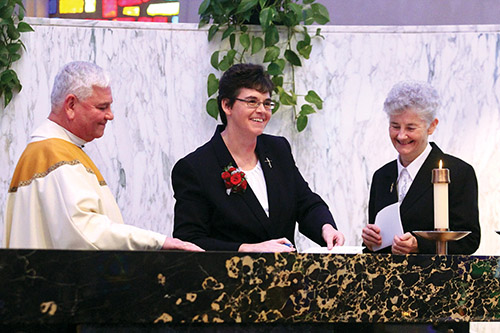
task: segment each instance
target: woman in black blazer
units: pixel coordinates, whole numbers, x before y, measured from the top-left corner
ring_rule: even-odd
[[[448,254],[471,254],[478,249],[480,241],[480,231],[478,205],[478,189],[476,176],[473,167],[458,158],[443,153],[434,143],[428,143],[428,138],[434,131],[438,123],[436,112],[439,105],[439,98],[436,90],[426,82],[406,81],[395,85],[389,93],[384,103],[384,110],[389,116],[389,133],[391,141],[399,154],[398,159],[387,164],[375,172],[371,186],[369,204],[369,224],[362,230],[362,238],[365,245],[369,250],[382,243],[379,226],[373,224],[378,213],[384,208],[399,201],[399,208],[404,234],[393,238],[392,245],[378,252],[391,252],[396,254],[419,253],[436,254],[435,242],[414,236],[412,232],[417,230],[434,231],[433,187],[431,181],[432,169],[437,168],[439,161],[443,160],[443,165],[450,170],[451,182],[449,186],[449,229],[453,231],[471,231],[471,234],[460,240],[448,243]]]
[[[331,247],[344,244],[344,235],[336,229],[334,220],[325,202],[316,194],[312,192],[296,167],[289,144],[285,138],[262,134],[271,116],[274,105],[270,97],[274,85],[261,66],[249,64],[237,64],[226,71],[220,80],[218,102],[222,125],[218,126],[211,140],[176,163],[171,174],[175,200],[174,235],[181,239],[190,241],[207,250],[254,252],[285,252],[294,251],[293,243],[295,223],[298,222],[300,231],[317,243]]]

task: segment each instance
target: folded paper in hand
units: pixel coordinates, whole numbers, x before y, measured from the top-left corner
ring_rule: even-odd
[[[398,202],[393,204],[386,207],[379,211],[375,218],[375,225],[379,226],[380,230],[380,235],[382,238],[382,242],[381,246],[374,246],[372,250],[377,251],[381,249],[392,245],[393,240],[396,235],[400,236],[404,234],[404,233],[400,217],[399,204]]]

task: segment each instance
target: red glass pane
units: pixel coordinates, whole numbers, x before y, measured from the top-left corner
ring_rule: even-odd
[[[132,17],[117,17],[119,18],[114,18],[113,21],[136,21],[136,19]]]
[[[168,22],[168,17],[162,16],[157,16],[153,17],[153,22]]]
[[[140,17],[139,16],[138,21],[147,22],[152,22],[153,20],[153,18],[151,17]]]
[[[118,5],[123,6],[125,6],[138,5],[142,3],[142,0],[118,0]]]
[[[118,9],[117,6],[117,0],[102,0],[102,16],[105,18],[112,18],[117,16]]]

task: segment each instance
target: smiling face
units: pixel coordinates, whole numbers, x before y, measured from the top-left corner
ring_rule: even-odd
[[[265,108],[262,103],[270,100],[270,93],[262,93],[254,89],[245,88],[241,88],[232,106],[230,107],[227,99],[222,102],[222,106],[227,118],[227,128],[233,130],[242,135],[246,135],[257,136],[263,133],[264,130],[272,115],[272,111]],[[240,100],[256,101],[261,103],[257,108],[248,107],[247,102]]]
[[[407,109],[399,114],[390,116],[390,121],[389,132],[391,140],[395,148],[398,152],[400,156],[400,162],[406,167],[424,151],[428,143],[428,136],[433,133],[438,123],[437,118],[432,121],[430,125],[424,120],[412,109]]]
[[[104,88],[94,86],[92,95],[84,100],[79,99],[73,95],[74,99],[72,106],[71,118],[71,126],[70,131],[75,135],[88,142],[101,137],[104,133],[105,127],[108,120],[112,120],[114,117],[110,106],[113,101],[110,87]]]

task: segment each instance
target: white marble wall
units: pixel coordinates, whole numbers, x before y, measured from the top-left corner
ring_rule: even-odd
[[[479,180],[480,196],[480,213],[483,236],[478,254],[500,254],[500,236],[493,231],[500,228],[500,177],[497,170],[500,163],[499,142],[500,84],[497,80],[500,60],[500,26],[384,27],[350,27],[324,26],[324,40],[315,40],[312,58],[297,74],[298,89],[314,89],[325,99],[324,110],[310,117],[309,127],[301,134],[292,127],[290,111],[281,110],[269,124],[267,133],[286,136],[291,142],[298,166],[312,187],[327,201],[349,245],[359,245],[361,228],[366,224],[368,194],[372,173],[397,155],[387,135],[387,119],[381,109],[386,93],[395,82],[409,78],[429,81],[442,93],[443,105],[439,126],[432,138],[447,152],[460,157],[474,166]],[[92,60],[112,73],[115,120],[108,125],[104,137],[89,144],[86,149],[100,169],[117,198],[127,223],[169,234],[172,230],[173,204],[170,172],[175,162],[211,137],[217,123],[204,112],[206,99],[206,77],[211,71],[209,57],[215,46],[207,42],[205,30],[198,30],[196,24],[123,23],[30,18],[35,32],[22,35],[27,51],[15,66],[24,88],[0,114],[0,223],[2,230],[6,195],[11,175],[32,130],[50,111],[49,95],[54,76],[62,65],[73,60]],[[308,246],[308,242],[299,236],[299,248]]]

